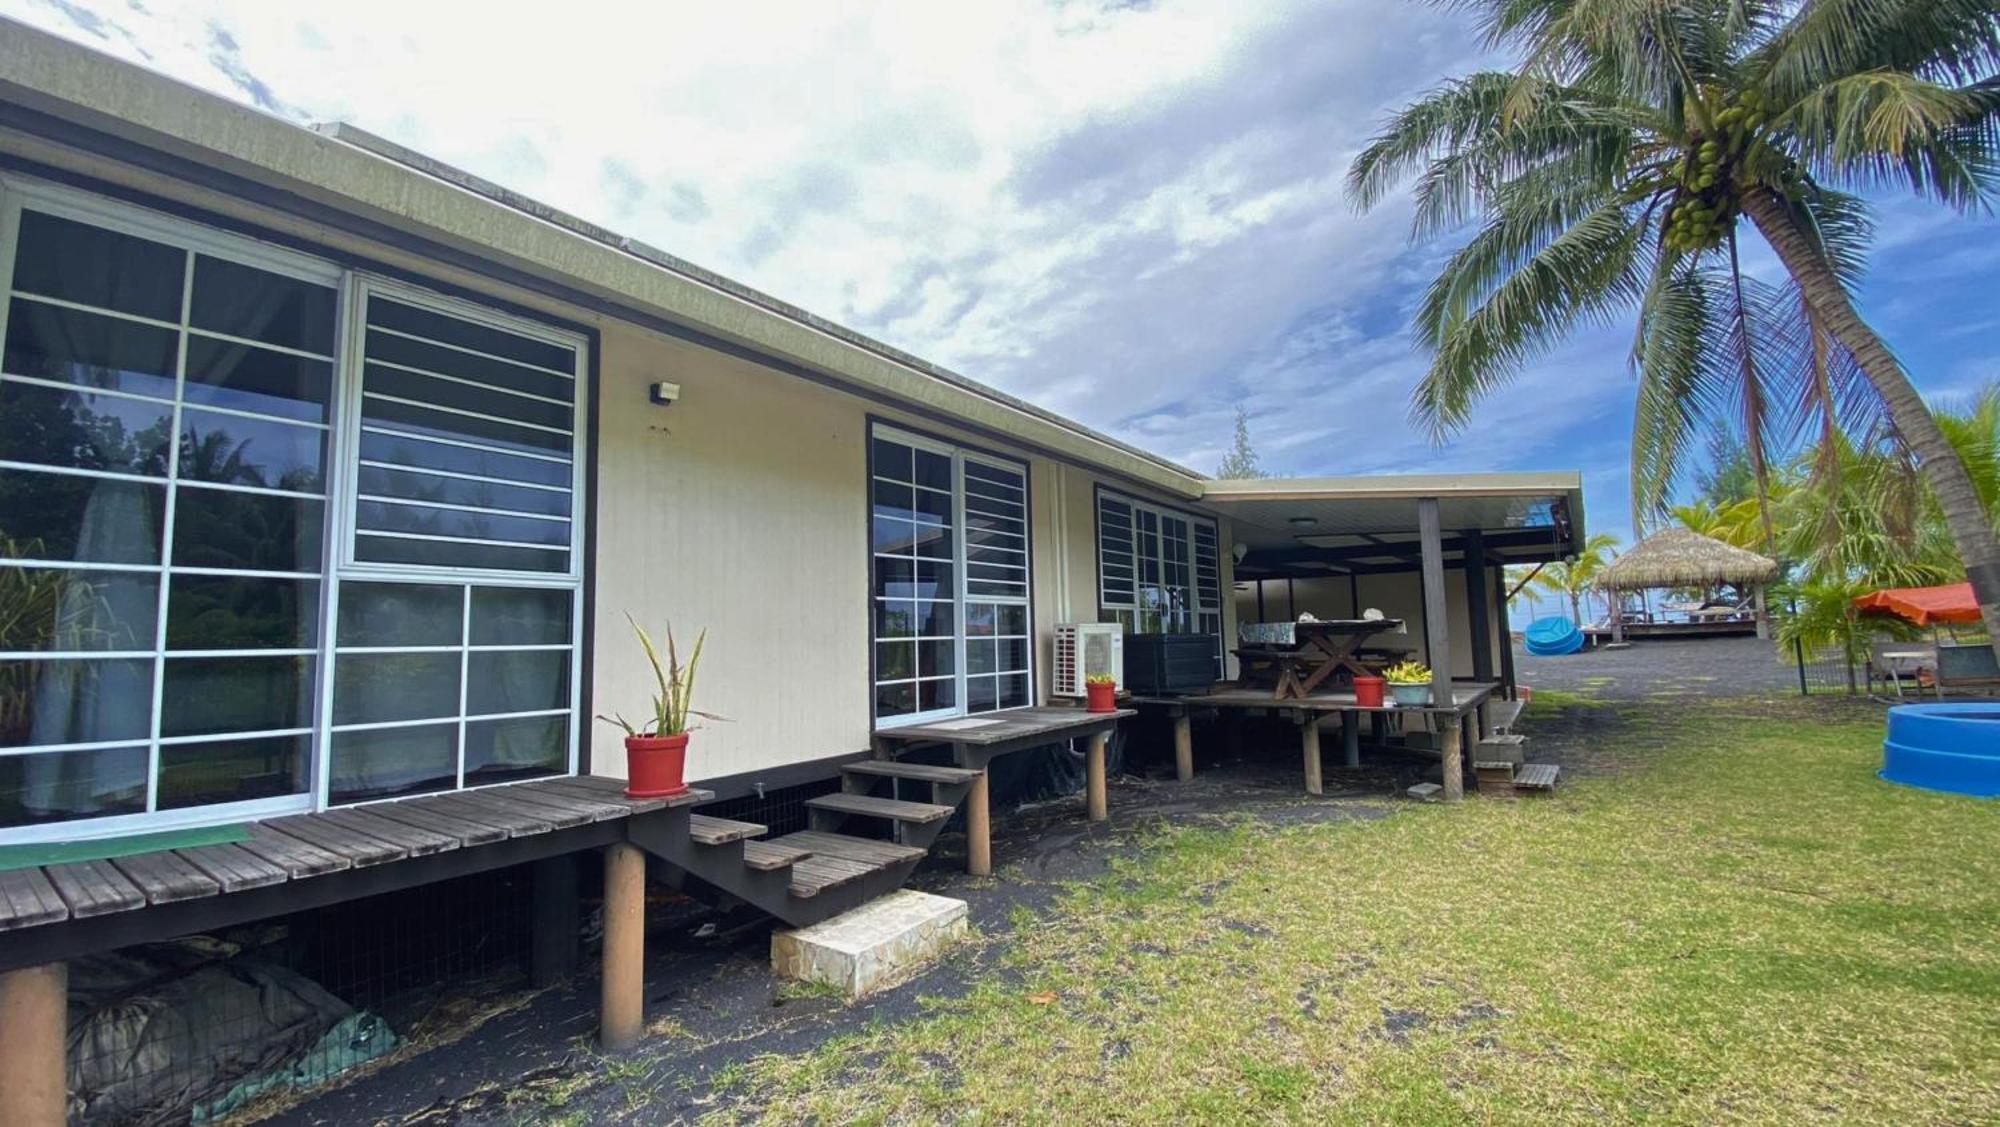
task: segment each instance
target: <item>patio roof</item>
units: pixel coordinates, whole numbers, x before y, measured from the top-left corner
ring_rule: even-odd
[[[1459,565],[1474,546],[1491,563],[1530,563],[1562,559],[1575,551],[1583,522],[1582,477],[1574,471],[1496,474],[1363,476],[1339,478],[1220,480],[1207,483],[1201,504],[1232,522],[1233,539],[1247,549],[1235,572],[1240,579],[1323,576],[1417,570],[1421,561],[1417,501],[1429,497],[1439,500],[1445,562]]]
[[[1703,587],[1715,584],[1750,585],[1766,583],[1776,578],[1780,567],[1774,560],[1681,527],[1668,527],[1656,532],[1614,560],[1601,574],[1599,584],[1607,590],[1629,590],[1666,587]]]

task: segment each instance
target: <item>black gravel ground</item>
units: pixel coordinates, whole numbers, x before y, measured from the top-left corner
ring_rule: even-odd
[[[1624,649],[1590,650],[1563,657],[1534,657],[1517,646],[1515,656],[1519,681],[1536,689],[1555,689],[1606,700],[1637,701],[1685,696],[1740,696],[1798,692],[1798,670],[1772,642],[1753,638],[1707,638],[1686,640],[1637,640]]]
[[[593,1047],[598,981],[590,969],[562,987],[472,1000],[466,1008],[502,1010],[461,1040],[397,1060],[265,1120],[285,1124],[675,1123],[688,1121],[716,1108],[718,1077],[764,1053],[797,1053],[878,1022],[905,1020],[922,1012],[920,1000],[957,997],[990,973],[1016,922],[1045,911],[1067,883],[1104,874],[1115,858],[1137,854],[1157,827],[1255,819],[1274,823],[1387,817],[1402,789],[1422,776],[1423,761],[1371,755],[1360,772],[1336,769],[1337,752],[1327,755],[1327,795],[1315,799],[1302,794],[1296,735],[1287,723],[1250,731],[1243,761],[1219,763],[1224,742],[1216,731],[1197,729],[1198,777],[1185,785],[1156,777],[1115,779],[1109,823],[1089,824],[1076,797],[995,815],[995,877],[980,880],[963,875],[962,839],[944,838],[913,886],[966,900],[979,941],[963,945],[910,984],[857,1004],[786,986],[768,968],[770,920],[752,911],[724,913],[672,896],[655,905],[649,929],[647,992],[648,1037],[631,1052],[605,1057]],[[1776,660],[1772,644],[1748,638],[1640,643],[1629,649],[1547,659],[1516,653],[1523,682],[1608,703],[1669,705],[1674,697],[1748,695],[1772,698],[1796,690],[1796,672]],[[1616,771],[1641,754],[1619,709],[1576,707],[1545,715],[1530,758],[1562,764],[1566,772]],[[1148,749],[1165,741],[1154,731],[1140,737]]]

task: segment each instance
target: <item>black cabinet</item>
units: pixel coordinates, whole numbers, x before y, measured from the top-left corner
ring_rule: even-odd
[[[1218,651],[1215,636],[1206,634],[1128,634],[1124,641],[1125,688],[1136,695],[1149,696],[1191,695],[1207,692],[1217,678]]]

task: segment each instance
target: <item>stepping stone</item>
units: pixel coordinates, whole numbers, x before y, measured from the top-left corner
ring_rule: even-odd
[[[837,987],[851,998],[860,998],[908,980],[936,959],[945,948],[969,932],[967,902],[904,888],[811,926],[773,933],[771,955],[773,969],[782,976]]]

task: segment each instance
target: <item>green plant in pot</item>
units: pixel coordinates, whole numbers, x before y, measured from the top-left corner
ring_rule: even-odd
[[[1414,660],[1405,660],[1384,671],[1383,676],[1397,706],[1423,706],[1431,703],[1433,673],[1427,666]]]
[[[694,718],[720,721],[726,719],[691,708],[697,669],[705,643],[705,629],[699,636],[686,662],[682,663],[671,627],[666,632],[666,659],[647,633],[628,613],[627,617],[655,673],[658,690],[652,701],[652,713],[643,726],[634,724],[617,714],[597,718],[624,729],[628,776],[627,796],[637,798],[673,797],[688,792],[685,780],[686,751]]]

